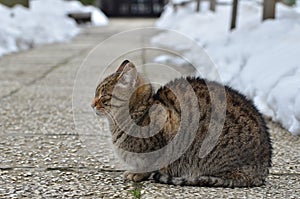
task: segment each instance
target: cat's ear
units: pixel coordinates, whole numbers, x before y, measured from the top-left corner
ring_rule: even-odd
[[[131,62],[128,60],[124,60],[126,61],[123,61],[119,67],[116,72],[118,73],[122,73],[124,70],[125,66],[129,63]]]
[[[133,87],[136,85],[137,79],[137,71],[135,65],[127,60],[125,60],[120,66],[117,71],[119,74],[119,80],[118,84],[122,87]]]

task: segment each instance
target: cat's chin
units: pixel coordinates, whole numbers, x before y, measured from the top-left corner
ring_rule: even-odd
[[[110,120],[114,120],[111,118],[113,118],[109,111],[105,109],[99,109],[101,110],[95,109],[94,110],[95,114],[100,117],[102,118],[106,118]]]
[[[106,116],[107,113],[106,113],[104,109],[103,110],[99,110],[95,108],[94,107],[94,111],[96,115],[101,117]]]

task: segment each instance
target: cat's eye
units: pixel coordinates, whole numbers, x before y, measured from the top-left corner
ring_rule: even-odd
[[[108,94],[101,96],[99,99],[102,104],[106,106],[110,105],[108,104],[110,103],[108,103],[111,97],[109,96],[111,95],[106,95]]]
[[[103,100],[101,101],[106,100],[107,100],[111,98],[111,96],[107,94],[105,95],[100,96],[100,100]]]

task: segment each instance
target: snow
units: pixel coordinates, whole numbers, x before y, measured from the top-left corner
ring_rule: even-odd
[[[300,13],[300,0],[297,0],[296,3],[295,10]]]
[[[156,25],[161,28],[171,29],[179,32],[196,41],[199,45],[203,47],[215,64],[222,79],[222,82],[238,90],[252,99],[260,111],[274,120],[279,122],[293,134],[300,135],[300,63],[299,59],[300,45],[300,4],[298,0],[296,7],[288,7],[278,3],[276,8],[277,12],[276,20],[267,20],[261,23],[262,8],[257,2],[245,1],[240,1],[238,13],[237,29],[231,32],[229,30],[231,7],[227,5],[217,6],[217,13],[209,12],[207,3],[202,4],[200,13],[195,12],[195,4],[192,3],[178,9],[176,13],[173,10],[172,6],[168,5]],[[214,79],[213,73],[207,71],[203,74],[202,64],[203,60],[200,60],[195,51],[175,37],[172,32],[167,31],[153,38],[153,42],[157,45],[181,51],[189,51],[184,53],[185,57],[200,66],[196,70],[201,71],[201,75],[209,79]],[[167,56],[156,59],[159,61],[167,60]]]
[[[76,1],[50,0],[31,0],[29,9],[19,5],[17,5],[12,8],[5,7],[4,5],[0,4],[0,56],[2,55],[27,49],[44,44],[56,42],[64,42],[69,40],[75,36],[80,32],[80,29],[73,19],[67,17],[67,13],[72,12],[92,12],[92,20],[91,24],[97,26],[105,25],[109,22],[107,18],[99,9],[92,6],[83,6],[80,2]]]

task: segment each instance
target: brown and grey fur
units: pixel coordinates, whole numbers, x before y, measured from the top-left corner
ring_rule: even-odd
[[[271,164],[272,149],[269,134],[263,117],[251,102],[235,90],[225,86],[226,99],[211,94],[208,86],[217,91],[225,87],[217,83],[194,77],[180,78],[170,82],[156,92],[153,91],[151,84],[146,83],[144,79],[137,73],[134,65],[126,59],[115,73],[109,76],[100,83],[95,92],[95,97],[92,106],[98,115],[104,113],[109,117],[113,144],[123,150],[138,153],[152,152],[166,146],[175,136],[180,124],[181,109],[183,106],[179,102],[176,96],[168,87],[176,88],[183,97],[185,103],[189,104],[189,92],[182,86],[182,82],[187,81],[192,87],[197,97],[199,106],[200,116],[197,132],[194,140],[182,156],[175,161],[153,172],[137,173],[125,172],[125,178],[129,180],[140,181],[152,178],[158,182],[169,184],[180,185],[224,187],[245,187],[260,186],[264,184]],[[214,119],[211,114],[212,107],[211,98],[216,98],[218,103],[226,103],[226,116],[223,128],[215,147],[205,157],[199,157],[199,151],[202,143],[207,133],[209,123]],[[155,125],[161,121],[165,121],[162,129],[156,134],[148,138],[138,138],[124,132],[120,126],[122,122],[116,122],[116,120],[125,120],[123,107],[126,103],[131,118],[137,126]],[[123,89],[133,89],[136,91],[128,98]],[[122,88],[120,92],[113,93],[114,88],[121,82]],[[187,120],[193,119],[193,109],[191,106]],[[160,105],[151,114],[149,110],[154,105]],[[127,155],[120,157],[126,162]],[[138,131],[137,127],[130,130]],[[122,80],[122,75],[127,77]],[[189,131],[184,133],[188,135]]]

